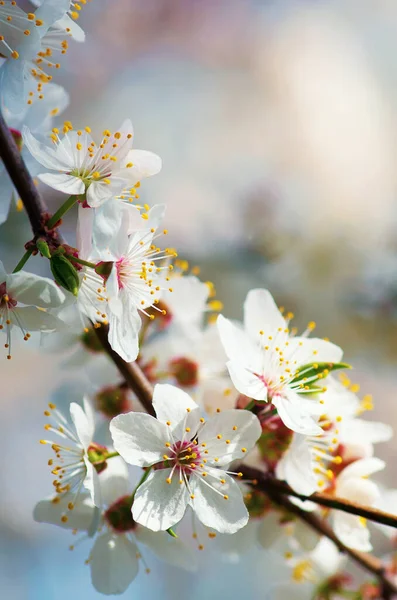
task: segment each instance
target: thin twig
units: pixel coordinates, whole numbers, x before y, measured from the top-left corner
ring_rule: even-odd
[[[325,507],[335,509],[358,516],[365,518],[377,523],[397,528],[397,516],[380,510],[341,498],[329,495],[325,493],[315,493],[310,496],[303,495],[296,492],[287,484],[254,468],[247,466],[242,463],[238,466],[238,470],[242,472],[246,479],[258,481],[257,488],[266,493],[269,491],[284,495],[296,497],[303,501],[310,501]]]

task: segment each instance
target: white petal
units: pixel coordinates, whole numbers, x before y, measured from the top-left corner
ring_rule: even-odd
[[[8,275],[6,280],[7,290],[11,296],[15,298],[19,302],[28,305],[38,306],[42,308],[56,308],[62,305],[65,299],[65,295],[54,282],[47,278],[23,271],[20,271],[16,273]]]
[[[108,340],[113,350],[118,354],[127,362],[132,362],[137,358],[139,351],[139,343],[138,336],[141,325],[141,319],[135,307],[130,303],[129,299],[125,293],[120,299],[121,301],[119,304],[121,311],[120,316],[116,315],[113,310],[109,315],[109,329]]]
[[[127,463],[139,466],[149,466],[161,461],[166,449],[165,443],[169,441],[169,434],[167,426],[160,422],[152,416],[141,413],[130,412],[116,416],[110,423],[110,432],[113,440],[114,446]]]
[[[266,549],[270,549],[284,534],[283,527],[280,522],[281,514],[275,511],[272,511],[262,519],[258,529],[258,540],[262,547]]]
[[[348,444],[375,443],[389,441],[393,435],[393,428],[389,425],[380,422],[368,421],[356,418],[341,423],[341,440],[350,443]]]
[[[95,208],[100,206],[104,203],[120,193],[125,185],[126,181],[124,179],[110,175],[110,183],[106,183],[102,181],[95,181],[88,186],[86,197],[87,203],[90,207]]]
[[[259,346],[256,346],[243,329],[221,315],[218,316],[217,323],[218,329],[223,346],[228,357],[231,360],[241,361],[245,365],[252,367],[253,371],[259,372],[260,366],[260,362],[259,358],[261,355]]]
[[[263,381],[253,372],[251,368],[248,368],[242,364],[237,360],[231,360],[226,363],[233,384],[240,393],[258,401],[267,401],[268,392],[267,391],[267,387]]]
[[[13,324],[19,326],[19,324],[28,332],[37,331],[48,332],[52,332],[56,330],[63,331],[65,330],[65,324],[55,316],[49,313],[32,306],[27,306],[29,307],[16,308],[11,312],[10,319]]]
[[[379,499],[380,493],[377,485],[372,481],[360,477],[356,478],[347,478],[342,482],[337,482],[337,496],[348,499],[353,502],[357,502],[361,504],[372,505]]]
[[[184,515],[189,498],[189,492],[184,484],[179,484],[179,474],[175,473],[172,478],[171,484],[168,484],[166,480],[170,477],[171,469],[163,469],[152,471],[148,478],[138,489],[135,495],[132,511],[133,519],[138,523],[154,531],[166,530],[180,521]]]
[[[78,209],[78,216],[76,236],[77,247],[79,250],[79,254],[80,258],[86,259],[90,256],[92,248],[92,239],[94,219],[94,213],[96,212],[89,208],[83,207],[79,202]]]
[[[305,550],[309,552],[313,550],[317,545],[320,539],[320,537],[318,533],[303,521],[298,518],[295,522],[294,527],[294,536],[299,543],[301,547]]]
[[[36,160],[46,168],[58,171],[64,171],[68,172],[72,166],[72,164],[61,163],[57,157],[54,149],[41,143],[33,136],[28,128],[25,125],[22,130],[23,140],[30,152]]]
[[[249,517],[247,509],[244,503],[241,491],[237,483],[229,476],[220,470],[214,469],[207,469],[211,477],[206,478],[205,482],[200,476],[196,476],[190,481],[191,489],[194,499],[190,499],[190,503],[198,518],[203,524],[220,532],[230,534],[234,533],[246,525],[248,521]],[[223,485],[220,481],[221,477],[226,481]],[[207,481],[211,486],[207,486]],[[223,496],[228,496],[227,500]]]
[[[314,474],[314,468],[312,452],[305,436],[296,433],[293,438],[290,446],[277,464],[276,471],[277,477],[286,481],[296,492],[309,496],[317,490],[317,480]]]
[[[90,564],[91,576],[93,585],[97,591],[105,595],[122,594],[128,587],[138,573],[139,567],[137,556],[138,549],[135,543],[130,540],[124,535],[117,535],[109,532],[101,535],[96,539],[95,543],[90,555]]]
[[[372,550],[372,546],[370,542],[370,533],[368,529],[357,516],[344,513],[340,511],[335,511],[333,522],[334,526],[334,531],[337,537],[347,546],[363,552],[367,552]]]
[[[351,477],[366,477],[381,470],[385,469],[385,462],[375,457],[370,458],[366,458],[355,461],[349,465],[343,470],[338,479],[339,483]]]
[[[323,433],[322,429],[318,426],[312,416],[304,409],[300,408],[297,404],[293,403],[287,398],[280,396],[275,396],[272,401],[276,407],[279,415],[285,425],[293,431],[306,435],[320,435]]]
[[[168,564],[193,572],[197,569],[197,561],[195,553],[178,538],[174,538],[165,532],[154,532],[144,527],[138,526],[134,531],[134,535],[138,541],[144,544],[159,558]]]
[[[249,291],[244,304],[244,326],[246,331],[253,339],[257,339],[260,330],[262,330],[268,335],[282,327],[283,331],[286,327],[286,323],[269,291],[265,289],[254,289]]]
[[[107,468],[102,471],[99,475],[99,480],[103,505],[108,506],[123,496],[125,496],[129,493],[131,493],[131,485],[129,479],[129,474],[127,465],[121,457],[113,457],[107,461]]]
[[[318,362],[337,363],[341,361],[343,356],[343,350],[338,346],[330,342],[317,338],[299,337],[294,337],[289,340],[288,350],[284,352],[286,359],[288,359],[293,356],[293,360],[296,360],[298,367],[302,365],[314,362]]]
[[[83,483],[85,487],[90,494],[91,499],[94,505],[98,508],[102,506],[103,500],[102,501],[101,487],[99,481],[99,476],[93,464],[89,460],[85,455],[84,461],[86,468],[86,475]]]
[[[199,443],[206,443],[207,457],[209,461],[214,457],[218,457],[219,459],[216,464],[220,466],[228,464],[234,460],[245,457],[246,453],[242,451],[242,447],[247,451],[251,450],[261,435],[262,429],[257,417],[248,411],[243,410],[231,409],[216,414],[207,421],[199,432]],[[219,435],[223,435],[221,439],[216,438]]]
[[[90,528],[94,515],[94,507],[91,500],[88,496],[84,498],[81,495],[75,505],[73,510],[68,510],[68,503],[74,500],[74,494],[64,496],[58,501],[54,503],[52,498],[45,499],[37,503],[34,509],[33,514],[34,520],[38,522],[53,524],[66,529],[76,529],[86,531]],[[68,518],[66,522],[61,521],[61,516],[66,514]]]
[[[78,403],[72,402],[70,405],[70,414],[76,430],[78,438],[82,445],[85,451],[92,442],[94,431],[94,424],[88,419],[86,414],[83,409]]]
[[[156,384],[154,388],[153,399],[153,405],[156,412],[157,418],[161,423],[171,422],[170,428],[173,436],[180,440],[186,427],[190,427],[192,434],[196,432],[200,417],[200,411],[197,405],[188,394],[175,386],[168,384]]]
[[[83,194],[85,190],[85,187],[83,182],[80,178],[70,175],[62,173],[58,174],[48,173],[38,174],[38,178],[44,183],[52,188],[61,192],[66,193],[70,195],[74,195]]]
[[[153,152],[136,149],[130,150],[125,158],[125,164],[132,163],[134,167],[122,169],[122,177],[128,177],[128,180],[132,185],[140,181],[145,178],[155,175],[160,172],[162,165],[162,161],[160,157]]]

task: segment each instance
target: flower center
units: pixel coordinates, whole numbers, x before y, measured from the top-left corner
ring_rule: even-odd
[[[125,496],[113,503],[107,510],[104,516],[105,520],[114,531],[121,533],[134,530],[136,526],[136,522],[133,520],[131,512],[132,502],[132,496]]]
[[[6,283],[4,282],[0,284],[0,310],[3,309],[7,309],[12,310],[17,305],[17,301],[8,295],[6,288]]]
[[[95,399],[97,409],[108,418],[112,418],[122,413],[128,412],[130,409],[130,405],[128,397],[128,392],[127,388],[121,385],[116,386],[108,386],[104,388],[96,394]]]
[[[180,474],[190,475],[197,467],[200,467],[202,459],[197,444],[191,441],[178,441],[169,447],[168,454],[163,457],[165,462],[161,466],[160,468],[168,468],[171,466],[179,470]]]
[[[178,357],[180,358],[175,358],[170,361],[169,366],[171,373],[173,374],[179,385],[184,386],[193,386],[197,385],[198,381],[198,364],[188,358],[184,357]]]

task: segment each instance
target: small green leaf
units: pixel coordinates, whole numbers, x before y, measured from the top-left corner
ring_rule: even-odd
[[[41,238],[37,240],[36,245],[36,246],[39,251],[45,258],[50,259],[51,255],[48,244],[47,243],[44,239]]]
[[[174,538],[178,538],[178,536],[175,531],[171,528],[170,528],[166,530],[169,535]]]
[[[346,363],[336,363],[314,362],[301,366],[291,383],[293,384],[298,382],[310,386],[318,380],[323,379],[333,371],[341,369],[351,369],[350,365]]]

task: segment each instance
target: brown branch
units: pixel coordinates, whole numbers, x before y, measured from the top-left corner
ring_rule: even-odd
[[[39,235],[43,227],[43,218],[47,210],[46,206],[38,191],[30,174],[22,158],[21,153],[0,111],[0,156],[15,187],[25,207],[34,235]]]
[[[397,516],[380,510],[341,498],[329,495],[325,493],[315,493],[310,496],[303,495],[296,492],[286,483],[264,473],[254,468],[241,464],[238,468],[246,479],[258,481],[258,489],[266,493],[271,492],[275,492],[278,494],[292,496],[298,498],[303,501],[307,500],[328,508],[336,509],[348,513],[368,519],[377,523],[397,528]]]
[[[154,417],[155,413],[152,403],[153,389],[150,383],[136,362],[128,363],[121,358],[111,347],[108,340],[108,330],[107,326],[102,325],[99,327],[93,328],[96,334],[105,351],[116,366],[132,391],[134,392],[146,411]]]
[[[291,502],[286,496],[291,495],[304,500],[308,499],[322,505],[365,517],[383,524],[397,526],[397,520],[394,516],[340,499],[330,498],[323,494],[315,494],[309,498],[296,493],[284,483],[276,480],[264,477],[261,472],[242,465],[240,469],[246,476],[257,480],[260,489],[279,505],[296,515],[321,534],[333,541],[340,551],[348,555],[360,565],[377,577],[381,583],[385,598],[397,592],[397,588],[385,577],[381,561],[375,557],[347,548],[336,536],[328,524],[314,515],[302,510]],[[26,210],[34,235],[38,237],[43,231],[45,222],[48,217],[47,208],[40,195],[25,165],[18,148],[0,112],[0,156],[18,192]],[[107,329],[104,325],[95,330],[98,337],[105,351],[117,367],[131,389],[135,393],[145,409],[148,413],[154,415],[152,400],[153,389],[151,385],[137,363],[127,363],[111,348],[107,338]]]

